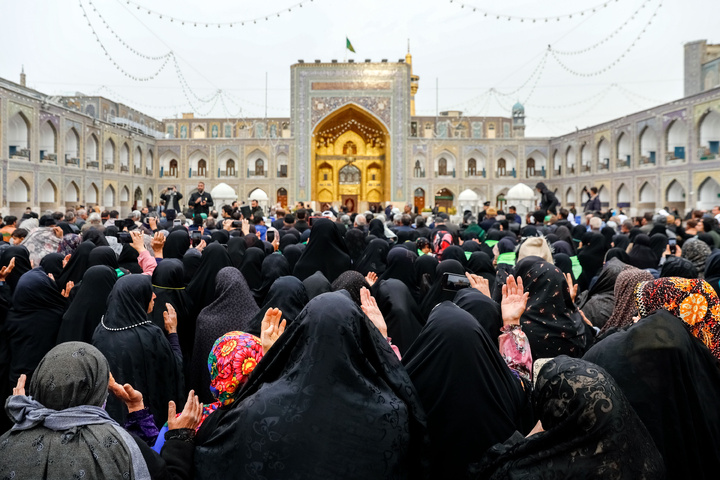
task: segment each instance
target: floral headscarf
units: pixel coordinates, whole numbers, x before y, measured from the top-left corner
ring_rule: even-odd
[[[666,310],[682,320],[689,328],[692,334],[703,342],[711,351],[715,357],[720,359],[720,324],[717,320],[720,316],[720,300],[711,285],[702,279],[688,279],[677,277],[668,277],[639,283],[636,289],[635,295],[639,313],[643,318],[661,309]]]
[[[82,241],[82,238],[76,234],[73,233],[69,234],[65,234],[60,242],[57,252],[65,256],[74,253],[74,252]]]
[[[234,400],[234,394],[238,388],[245,384],[249,376],[263,356],[261,340],[255,336],[244,332],[234,331],[225,334],[216,340],[208,358],[208,367],[210,374],[210,391],[218,401],[204,406],[203,419],[221,406],[231,404]]]

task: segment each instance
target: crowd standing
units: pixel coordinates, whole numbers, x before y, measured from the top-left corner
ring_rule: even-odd
[[[6,399],[0,427],[0,478],[265,479],[459,479],[579,478],[608,479],[717,478],[720,467],[720,226],[720,207],[681,214],[666,208],[631,219],[620,209],[603,209],[595,187],[589,189],[583,211],[563,208],[549,188],[538,183],[539,207],[522,218],[514,207],[495,208],[488,201],[477,215],[467,211],[453,221],[439,206],[425,214],[409,206],[364,214],[326,208],[316,213],[300,202],[292,209],[233,203],[218,209],[202,184],[186,203],[173,186],[163,191],[161,205],[142,208],[121,219],[118,212],[84,208],[3,218],[0,247],[0,394]]]

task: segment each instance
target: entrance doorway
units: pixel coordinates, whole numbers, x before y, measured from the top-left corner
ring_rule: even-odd
[[[453,206],[454,200],[454,194],[448,188],[444,188],[436,193],[435,198],[435,204],[439,207],[439,211],[442,211],[448,213]]]
[[[342,204],[348,208],[348,213],[353,213],[357,211],[358,199],[358,195],[342,195]]]
[[[277,203],[284,208],[287,207],[287,191],[285,188],[281,188],[277,190]]]
[[[421,213],[423,208],[425,208],[425,191],[421,188],[416,188],[414,194],[414,206],[417,214]]]

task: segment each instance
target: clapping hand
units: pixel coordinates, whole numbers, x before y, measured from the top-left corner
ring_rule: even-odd
[[[18,379],[16,387],[13,388],[13,395],[19,395],[24,396],[25,394],[25,386],[27,377],[25,374],[21,374],[19,378]]]
[[[367,288],[362,287],[360,293],[362,310],[384,337],[387,338],[387,326],[381,311],[378,306],[376,301]]]
[[[108,386],[108,390],[119,399],[124,402],[128,409],[129,414],[130,413],[144,409],[144,405],[142,393],[135,389],[128,383],[121,385],[116,382],[111,373]]]
[[[176,413],[176,405],[174,401],[170,401],[168,405],[168,430],[185,429],[189,429],[196,430],[200,424],[202,417],[203,406],[198,397],[192,389],[188,395],[186,403],[183,410],[178,417]]]
[[[517,282],[511,274],[507,279],[506,284],[502,286],[502,299],[501,306],[503,325],[519,325],[521,316],[525,311],[526,306],[529,296],[529,292],[524,293],[522,278],[518,277]]]
[[[261,342],[263,350],[263,354],[265,355],[283,333],[285,329],[287,321],[283,319],[281,323],[282,313],[278,308],[271,308],[266,311],[261,326]]]
[[[486,279],[480,276],[472,274],[466,272],[466,276],[470,282],[470,286],[475,289],[479,291],[491,299],[491,295],[489,287],[489,281]]]
[[[369,272],[365,277],[365,279],[370,286],[373,286],[377,280],[378,278],[376,273],[374,272]]]

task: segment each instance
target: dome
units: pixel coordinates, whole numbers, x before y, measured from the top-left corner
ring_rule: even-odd
[[[519,183],[512,187],[511,187],[505,196],[508,201],[513,200],[533,200],[535,197],[535,193],[532,188],[522,183]]]
[[[518,101],[514,106],[513,104],[512,111],[514,113],[524,113],[524,106]]]
[[[264,201],[268,201],[269,199],[268,195],[261,189],[257,188],[250,193],[249,198],[251,200],[256,200],[259,202]]]
[[[236,199],[237,195],[235,190],[231,187],[225,183],[220,183],[211,190],[211,196],[215,198],[221,198],[225,199],[235,197]]]
[[[470,189],[466,189],[460,193],[458,197],[458,201],[469,201],[473,202],[478,201],[478,197],[477,193]]]

